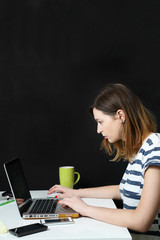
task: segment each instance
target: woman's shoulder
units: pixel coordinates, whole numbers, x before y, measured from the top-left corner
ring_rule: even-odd
[[[141,155],[142,153],[142,160],[143,168],[146,169],[149,165],[153,165],[160,166],[160,134],[158,133],[153,133],[151,134],[150,134],[142,146],[142,147],[139,152]]]
[[[142,149],[146,149],[144,148],[148,149],[152,149],[157,146],[158,147],[160,147],[160,133],[151,133],[146,139],[142,146]]]

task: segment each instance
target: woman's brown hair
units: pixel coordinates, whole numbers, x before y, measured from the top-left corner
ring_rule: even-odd
[[[90,109],[93,115],[93,107],[101,111],[105,114],[110,115],[115,115],[119,109],[123,110],[125,114],[125,121],[123,124],[123,138],[126,141],[120,140],[112,144],[106,139],[103,140],[101,147],[105,149],[108,154],[111,155],[116,152],[114,159],[112,161],[123,159],[121,158],[131,161],[134,156],[139,150],[142,145],[143,140],[147,135],[148,133],[152,132],[156,132],[157,128],[156,122],[154,118],[150,112],[142,103],[136,95],[127,87],[121,84],[108,84],[104,89],[96,98],[92,105]]]

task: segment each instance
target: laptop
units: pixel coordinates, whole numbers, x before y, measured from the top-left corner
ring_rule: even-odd
[[[53,198],[33,199],[31,196],[28,186],[24,173],[21,163],[18,157],[14,159],[9,161],[5,163],[4,162],[4,167],[7,177],[10,186],[17,205],[17,207],[22,218],[27,219],[33,219],[61,217],[71,217],[75,218],[79,217],[79,214],[69,207],[63,207],[59,204],[55,198]]]

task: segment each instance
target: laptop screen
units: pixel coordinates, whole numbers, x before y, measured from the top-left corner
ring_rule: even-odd
[[[22,167],[19,159],[17,158],[16,158],[4,164],[4,168],[5,168],[8,179],[11,189],[16,201],[21,215],[24,208],[24,202],[25,204],[27,200],[31,199],[31,196],[29,190],[28,185],[26,181]]]

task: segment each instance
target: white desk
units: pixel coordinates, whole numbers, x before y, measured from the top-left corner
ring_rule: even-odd
[[[102,222],[90,218],[84,217],[79,217],[81,218],[74,219],[75,223],[68,225],[61,225],[49,226],[47,231],[26,236],[20,238],[22,239],[29,240],[88,240],[130,240],[132,239],[127,229],[122,227],[119,227]],[[5,205],[0,207],[0,221],[2,221],[8,229],[37,222],[40,220],[23,220],[20,216],[16,206],[15,202]],[[99,199],[83,198],[84,201],[91,205],[97,206],[101,206],[111,208],[116,208],[113,201],[109,199],[108,200],[104,199]],[[48,191],[31,191],[31,195],[35,198],[36,197],[46,197]],[[5,234],[0,234],[0,240],[9,240],[18,239],[17,237],[10,234],[9,232]]]

